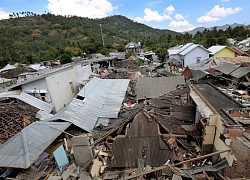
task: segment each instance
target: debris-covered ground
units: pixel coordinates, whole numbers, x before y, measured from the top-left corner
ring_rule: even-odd
[[[156,97],[146,98],[137,98],[135,92],[137,78],[169,77],[174,76],[169,72],[162,69],[158,70],[154,67],[145,75],[138,73],[138,67],[134,61],[127,60],[118,62],[117,67],[100,74],[100,79],[92,78],[99,82],[103,82],[103,87],[85,85],[86,89],[82,89],[73,101],[53,116],[45,113],[43,120],[36,118],[37,109],[21,101],[11,98],[2,100],[0,104],[1,125],[0,168],[0,179],[39,179],[54,180],[58,179],[69,180],[78,179],[82,180],[121,179],[179,180],[184,179],[225,179],[229,180],[228,176],[235,178],[241,177],[242,174],[246,174],[250,167],[243,167],[241,161],[248,165],[249,150],[247,146],[242,147],[240,142],[234,139],[232,149],[238,159],[239,163],[230,168],[226,158],[218,158],[221,153],[231,152],[230,149],[207,154],[202,153],[202,131],[195,127],[194,122],[197,111],[189,97],[190,87],[186,84],[177,85],[174,89]],[[124,97],[122,92],[126,79],[130,79]],[[86,122],[91,123],[97,121],[93,129],[89,130]],[[119,106],[117,118],[112,113]],[[121,106],[118,102],[121,97],[123,98]],[[108,80],[108,86],[101,80]],[[105,113],[101,112],[102,108],[106,109]],[[117,80],[116,84],[110,81]],[[85,121],[79,121],[82,117]],[[90,89],[96,87],[100,89]],[[108,97],[104,95],[110,93]],[[91,80],[87,83],[91,84]],[[80,127],[87,127],[86,129]]]

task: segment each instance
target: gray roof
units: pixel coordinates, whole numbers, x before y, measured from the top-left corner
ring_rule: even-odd
[[[229,74],[235,70],[239,67],[241,66],[239,64],[229,63],[223,62],[225,63],[218,64],[214,69],[223,73],[227,75]]]
[[[167,93],[175,89],[177,85],[185,84],[184,76],[173,76],[169,77],[165,77],[149,78],[139,78],[138,82],[136,84],[135,93],[136,91],[137,99],[141,99],[146,97],[149,98],[157,97]]]
[[[52,111],[53,107],[53,105],[47,103],[33,96],[28,94],[23,91],[17,90],[13,91],[9,91],[1,93],[0,94],[0,98],[5,98],[3,97],[12,98],[16,98],[28,104],[46,112],[49,113]]]
[[[71,125],[67,122],[62,123],[62,122],[34,122],[25,128],[6,142],[0,146],[0,167],[23,168],[25,169],[30,167],[38,158],[41,153],[67,128]]]
[[[194,69],[190,69],[189,67],[190,70],[194,81],[198,81],[209,74],[208,72],[202,70],[196,69],[198,70]]]
[[[216,58],[210,57],[210,58],[203,60],[199,62],[197,62],[195,63],[187,66],[191,69],[193,69],[206,70],[211,68],[212,67],[213,67],[222,62],[222,60]]]
[[[51,118],[50,118],[45,121],[51,121],[60,119],[71,122],[75,125],[89,132],[94,128],[97,122],[98,118],[117,118],[119,112],[129,83],[129,79],[104,79],[94,78],[76,95],[79,96],[84,97],[84,100],[79,100],[81,99],[74,98],[72,102],[62,110],[60,111]]]
[[[182,51],[178,53],[181,55],[186,55],[187,54],[194,49],[198,47],[198,48],[202,48],[203,49],[209,53],[210,53],[210,51],[203,47],[203,46],[195,44],[193,44],[191,45]]]
[[[248,74],[249,72],[250,74],[250,68],[244,67],[240,67],[238,68],[234,71],[229,74],[232,76],[238,78],[240,78]]]

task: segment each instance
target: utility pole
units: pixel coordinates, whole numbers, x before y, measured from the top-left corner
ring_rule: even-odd
[[[100,25],[101,33],[103,45],[104,48],[104,42],[102,30],[102,24],[98,24]]]

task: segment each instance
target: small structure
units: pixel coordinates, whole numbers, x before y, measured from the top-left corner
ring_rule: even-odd
[[[111,56],[109,57],[116,57],[117,60],[122,60],[126,59],[125,56],[126,52],[112,52],[108,54]]]
[[[217,45],[219,46],[212,46],[208,49],[211,53],[210,54],[211,57],[219,58],[222,57],[235,57],[235,51],[232,49],[226,46],[221,46]]]
[[[130,53],[128,52],[135,54],[136,53],[140,53],[141,46],[139,42],[138,44],[134,42],[131,42],[129,43],[125,46],[126,52],[126,53]]]

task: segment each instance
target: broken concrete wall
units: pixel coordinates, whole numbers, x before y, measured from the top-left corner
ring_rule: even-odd
[[[76,162],[76,164],[82,167],[83,167],[91,160],[93,156],[91,148],[89,143],[89,139],[88,136],[84,135],[80,135],[82,136],[76,136],[72,138],[72,143],[74,155]]]
[[[202,154],[207,154],[212,152],[213,151],[214,141],[215,137],[216,127],[215,125],[218,118],[218,115],[213,114],[209,116],[207,123],[204,129],[203,140],[202,150]]]
[[[216,151],[222,150],[221,151],[225,150],[230,149],[230,145],[231,141],[228,137],[225,142],[221,139],[221,135],[227,133],[227,130],[223,122],[221,117],[220,116],[216,123],[216,134],[215,136],[214,147]],[[229,164],[229,166],[232,166],[234,161],[237,160],[232,152],[226,152],[219,155],[221,156],[219,157],[224,158],[224,156],[227,160]]]
[[[79,92],[78,87],[76,81],[76,77],[73,69],[68,69],[70,70],[63,71],[59,73],[46,77],[46,81],[48,89],[50,93],[52,101],[56,111],[57,112],[66,105],[70,102],[72,101],[72,100],[76,95]]]
[[[35,92],[40,92],[38,91],[44,92],[48,90],[47,84],[46,83],[45,78],[44,78],[22,85],[22,90],[27,93],[31,92],[35,90],[37,91]],[[51,97],[49,92],[43,94],[46,94],[43,96],[44,98],[43,100],[41,93],[35,93],[35,97],[36,97],[40,99],[45,101],[46,102],[51,104]]]

